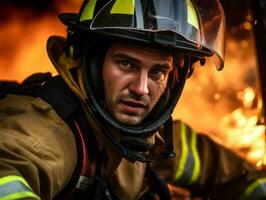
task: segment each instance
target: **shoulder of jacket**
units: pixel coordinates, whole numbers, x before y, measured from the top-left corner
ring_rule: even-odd
[[[20,113],[28,113],[43,114],[49,112],[50,110],[54,110],[52,106],[49,103],[38,97],[36,97],[25,95],[7,94],[5,98],[0,99],[0,112],[4,115],[9,116],[7,115],[12,115]]]

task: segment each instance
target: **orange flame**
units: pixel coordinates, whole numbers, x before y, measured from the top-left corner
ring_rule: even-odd
[[[216,72],[214,69],[207,67],[201,69],[197,66],[194,74],[187,82],[181,100],[177,106],[174,113],[174,117],[182,119],[189,124],[195,129],[208,135],[221,144],[226,146],[244,157],[252,163],[260,167],[264,164],[265,154],[265,125],[258,125],[258,115],[259,111],[257,105],[259,94],[256,59],[254,43],[251,33],[249,37],[242,40],[237,40],[228,35],[225,67],[222,72]]]
[[[174,113],[174,118],[179,118],[183,120],[200,132],[204,132],[217,141],[239,153],[258,166],[264,165],[265,144],[264,143],[265,126],[261,125],[257,125],[257,109],[254,105],[259,97],[258,89],[256,85],[256,59],[252,35],[247,39],[237,40],[229,35],[227,46],[225,68],[222,72],[216,72],[214,69],[207,67],[201,69],[197,66],[193,75],[188,81],[185,87],[183,95]],[[51,35],[65,35],[65,28],[63,24],[58,21],[57,14],[47,14],[33,20],[24,20],[31,14],[20,10],[14,10],[15,14],[7,21],[0,26],[0,80],[14,80],[21,81],[26,77],[32,73],[50,71],[55,75],[56,72],[49,60],[45,50],[46,42],[47,38]],[[73,12],[77,13],[82,0],[71,1],[64,1],[64,4],[58,0],[57,9],[58,13],[65,12]],[[252,28],[248,22],[243,24],[244,29],[249,30]],[[235,32],[236,28],[231,30]]]
[[[265,152],[265,126],[257,124],[258,120],[258,115],[257,108],[252,108],[255,98],[255,89],[248,87],[243,91],[239,92],[238,96],[242,99],[243,107],[237,109],[232,112],[224,117],[221,122],[222,131],[224,132],[224,140],[228,146],[233,146],[237,151],[239,153],[247,159],[259,167],[263,164],[264,160]]]
[[[57,15],[62,12],[73,12],[77,13],[82,0],[77,0],[75,1],[60,1],[56,1],[57,3],[55,6],[56,13],[48,13],[37,18],[32,10],[20,10],[17,8],[10,9],[8,12],[10,17],[0,25],[0,80],[14,80],[21,81],[29,75],[35,72],[44,72],[51,71],[54,75],[56,72],[49,59],[45,50],[48,37],[52,35],[60,35],[65,36],[66,28],[58,19]]]

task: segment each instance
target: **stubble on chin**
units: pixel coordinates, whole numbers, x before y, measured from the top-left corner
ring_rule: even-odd
[[[123,113],[115,113],[114,118],[115,116],[115,119],[122,123],[129,125],[136,125],[140,123],[145,117],[146,116],[141,116],[131,115]]]
[[[109,108],[111,112],[111,115],[118,121],[122,123],[130,125],[134,125],[138,124],[148,115],[149,111],[148,112],[149,108],[150,98],[149,96],[143,97],[139,99],[132,94],[125,93],[121,93],[123,94],[120,94]],[[134,100],[141,101],[147,106],[139,113],[127,113],[122,110],[121,109],[119,105],[124,101],[129,99],[133,99]]]

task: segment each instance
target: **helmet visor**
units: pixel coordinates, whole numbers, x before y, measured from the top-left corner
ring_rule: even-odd
[[[93,18],[89,19],[86,13],[89,9],[91,0],[84,6],[79,19],[80,22],[84,23],[88,20],[92,20],[90,24],[90,30],[119,29],[134,30],[150,32],[163,32],[168,31],[175,33],[183,39],[187,41],[199,52],[204,48],[211,52],[211,57],[217,69],[223,68],[224,49],[225,20],[223,10],[218,0],[149,0],[145,1],[141,0],[111,0],[106,4],[97,12]],[[174,44],[177,47],[182,48],[180,45]]]

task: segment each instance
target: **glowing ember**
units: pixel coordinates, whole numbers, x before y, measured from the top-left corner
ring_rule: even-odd
[[[256,58],[252,36],[250,34],[249,37],[238,41],[234,38],[229,37],[227,43],[227,47],[225,67],[223,71],[217,72],[213,69],[208,67],[202,68],[196,66],[193,76],[189,79],[185,87],[183,95],[174,113],[174,117],[182,119],[198,131],[208,135],[219,143],[231,149],[259,167],[263,167],[264,163],[265,145],[265,126],[257,123],[260,121],[258,101],[260,102],[257,84]]]
[[[252,109],[253,102],[255,98],[255,92],[252,88],[248,87],[239,93],[243,99],[243,107],[237,109],[228,115],[223,118],[221,122],[221,129],[224,133],[223,141],[225,142],[227,146],[233,146],[235,150],[250,161],[258,166],[262,165],[265,152],[265,125],[257,125],[258,119],[257,113],[257,108]]]

